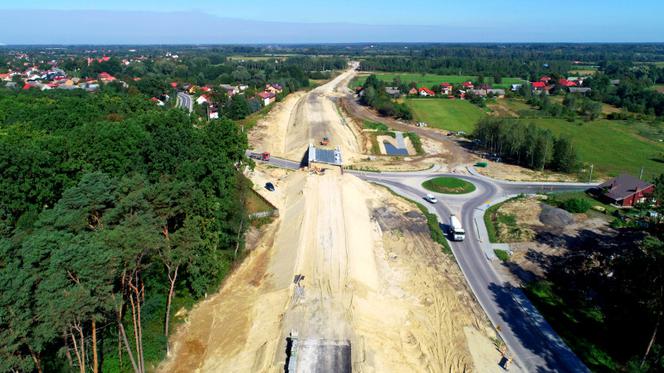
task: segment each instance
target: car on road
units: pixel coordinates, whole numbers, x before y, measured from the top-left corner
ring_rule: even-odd
[[[265,185],[265,189],[267,189],[269,191],[273,192],[275,191],[275,187],[273,183],[271,182],[267,182]]]
[[[427,201],[433,204],[437,203],[437,199],[434,195],[430,194],[428,194],[423,198]]]

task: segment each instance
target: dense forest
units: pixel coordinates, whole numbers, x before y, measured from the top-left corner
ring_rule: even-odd
[[[102,91],[95,94],[80,92],[24,92],[0,91],[0,213],[0,319],[0,371],[82,371],[91,370],[144,372],[147,365],[163,358],[174,303],[200,298],[216,287],[242,249],[246,219],[240,193],[243,183],[239,173],[246,163],[247,138],[233,121],[217,120],[195,128],[193,120],[182,111],[162,109],[151,104],[144,96]]]

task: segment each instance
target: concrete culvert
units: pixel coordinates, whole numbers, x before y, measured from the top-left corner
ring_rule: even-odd
[[[540,222],[548,226],[559,228],[563,228],[566,226],[574,223],[574,219],[573,215],[566,211],[562,209],[555,207],[549,205],[543,204],[541,214],[540,212],[539,218]]]

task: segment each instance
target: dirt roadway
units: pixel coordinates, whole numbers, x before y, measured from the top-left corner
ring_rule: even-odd
[[[474,301],[457,267],[429,237],[426,221],[411,205],[392,196],[389,192],[366,183],[353,176],[328,173],[323,177],[294,171],[283,179],[283,208],[280,220],[268,227],[252,254],[228,280],[220,292],[196,307],[188,317],[189,321],[174,335],[173,356],[160,367],[161,372],[206,372],[229,371],[275,372],[283,370],[285,361],[286,337],[291,330],[297,330],[301,338],[350,341],[352,348],[352,368],[358,372],[441,372],[473,370],[475,355],[482,356],[481,361],[497,361],[499,355],[486,335],[491,332],[481,310]],[[303,295],[297,297],[292,280],[295,274],[305,275]],[[467,339],[468,329],[485,337]]]
[[[249,135],[249,140],[253,148],[257,150],[270,152],[274,155],[298,161],[302,158],[307,147],[310,143],[317,144],[326,136],[330,139],[330,146],[340,146],[345,159],[349,160],[360,155],[362,151],[356,139],[357,135],[357,130],[337,107],[335,102],[341,97],[347,94],[347,83],[356,73],[352,70],[348,70],[327,83],[320,86],[306,93],[300,92],[290,95],[273,109],[267,117],[259,122]]]
[[[272,193],[261,190],[280,210],[279,219],[262,230],[248,257],[226,281],[219,292],[200,303],[186,317],[186,321],[172,337],[171,356],[159,366],[158,372],[282,372],[286,361],[286,336],[295,329],[302,340],[315,346],[350,342],[352,370],[356,372],[417,372],[498,371],[499,353],[490,338],[495,337],[483,312],[472,296],[458,267],[430,238],[426,220],[416,207],[394,196],[384,189],[367,183],[351,175],[329,170],[322,177],[302,171],[288,172],[260,166],[250,177],[258,183],[278,178],[277,191]],[[350,152],[358,148],[355,134],[344,123],[333,102],[353,73],[348,71],[315,93],[300,94],[279,104],[277,115],[257,128],[251,139],[276,155],[281,145],[283,154],[296,154],[306,142],[298,138],[312,132],[305,120],[311,118],[331,133],[332,139],[342,139],[340,146]],[[306,351],[322,351],[318,348],[304,348],[299,359],[301,372],[314,357]],[[292,280],[296,274],[304,275],[303,290],[297,290]],[[293,115],[304,122],[283,121]]]

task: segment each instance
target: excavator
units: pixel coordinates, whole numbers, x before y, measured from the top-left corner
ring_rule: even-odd
[[[322,140],[320,141],[320,145],[325,146],[327,146],[329,143],[329,138],[328,136],[324,136]]]

